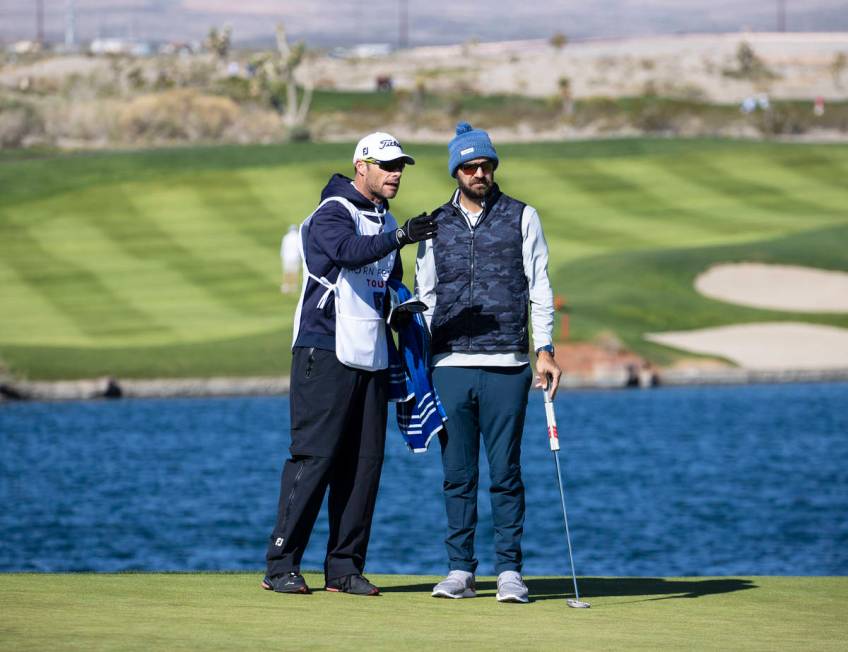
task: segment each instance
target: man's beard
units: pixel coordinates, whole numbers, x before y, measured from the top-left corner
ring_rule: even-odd
[[[469,199],[476,201],[483,200],[491,188],[491,184],[487,180],[483,180],[481,185],[473,186],[467,184],[460,181],[459,186],[460,192]]]

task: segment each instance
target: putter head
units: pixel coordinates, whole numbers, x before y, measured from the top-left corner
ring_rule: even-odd
[[[567,599],[566,601],[568,606],[572,608],[586,609],[591,607],[590,603],[582,601],[575,599]]]

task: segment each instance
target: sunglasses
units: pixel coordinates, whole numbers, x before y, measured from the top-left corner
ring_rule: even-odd
[[[485,161],[480,163],[466,163],[459,166],[459,168],[464,175],[470,176],[476,174],[478,169],[482,169],[485,176],[491,174],[494,170],[494,163],[491,161]]]
[[[377,165],[382,171],[389,172],[402,172],[406,166],[406,162],[402,159],[398,159],[390,161],[379,161],[372,158],[362,159],[366,163]]]

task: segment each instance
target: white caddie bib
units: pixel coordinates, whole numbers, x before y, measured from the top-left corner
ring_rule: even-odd
[[[303,248],[303,233],[316,211],[329,201],[337,201],[347,208],[355,225],[357,235],[372,236],[397,229],[397,223],[390,212],[379,213],[360,210],[349,201],[341,197],[331,197],[324,200],[301,225],[299,241],[303,263],[303,286],[300,300],[295,314],[294,337],[296,341],[300,323],[300,314],[307,284],[310,277],[327,289],[317,305],[317,309],[323,309],[331,295],[335,302],[335,327],[336,355],[339,361],[348,366],[372,371],[388,368],[388,352],[384,304],[387,299],[387,283],[395,262],[396,250],[377,261],[366,266],[354,269],[342,268],[335,285],[323,277],[317,277],[309,272]],[[383,224],[367,219],[366,214],[383,218]]]

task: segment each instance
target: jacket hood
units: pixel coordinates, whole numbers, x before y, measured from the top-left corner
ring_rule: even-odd
[[[331,196],[340,196],[348,200],[358,208],[369,210],[374,210],[375,204],[362,195],[355,187],[351,179],[342,174],[336,173],[330,179],[320,195],[322,201]],[[389,210],[389,202],[386,200],[380,205],[381,209]]]

